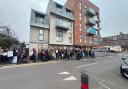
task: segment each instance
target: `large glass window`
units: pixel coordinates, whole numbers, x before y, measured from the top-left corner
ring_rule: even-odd
[[[43,41],[44,39],[44,30],[40,29],[39,34],[39,41]]]
[[[36,13],[35,16],[35,23],[42,24],[44,23],[44,16],[38,13]]]
[[[63,32],[61,31],[56,31],[56,41],[58,42],[62,42],[63,40]]]

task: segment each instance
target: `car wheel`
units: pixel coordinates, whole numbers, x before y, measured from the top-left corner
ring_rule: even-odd
[[[128,76],[121,70],[123,69],[120,69],[120,73],[123,78],[128,79]]]

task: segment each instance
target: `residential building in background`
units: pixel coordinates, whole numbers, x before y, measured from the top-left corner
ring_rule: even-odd
[[[73,47],[73,25],[74,17],[72,12],[73,11],[68,8],[62,5],[51,0],[49,0],[48,6],[47,9],[47,14],[49,15],[50,27],[50,35],[49,44],[51,48],[56,47],[62,48],[66,48]]]
[[[29,51],[30,51],[34,48],[35,48],[37,52],[38,52],[40,48],[46,48],[44,49],[48,48],[49,40],[49,28],[48,15],[44,13],[34,10],[31,10],[31,14],[30,29],[30,39],[29,44],[30,48],[29,46]]]
[[[122,51],[125,50],[123,51],[128,51],[128,34],[123,34],[122,32],[118,35],[111,36],[105,37],[103,37],[103,43],[102,43],[104,47],[110,48],[108,47],[115,47],[116,46],[117,47],[118,45],[118,49],[120,47]]]
[[[67,0],[66,5],[69,8],[73,11],[74,17],[75,18],[74,21],[74,37],[73,35],[74,41],[74,46],[78,46],[79,47],[81,46],[89,48],[92,47],[97,47],[101,45],[100,28],[100,21],[99,12],[99,8],[88,0]]]

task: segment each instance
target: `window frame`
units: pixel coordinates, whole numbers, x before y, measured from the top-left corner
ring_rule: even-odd
[[[44,29],[40,29],[38,38],[40,42],[41,41],[44,41]],[[42,35],[42,39],[40,38]],[[42,31],[42,32],[41,33],[41,31]]]
[[[74,42],[72,40],[72,33],[69,33],[69,43],[70,43]]]
[[[59,42],[63,42],[63,32],[61,31],[56,31],[56,41]]]

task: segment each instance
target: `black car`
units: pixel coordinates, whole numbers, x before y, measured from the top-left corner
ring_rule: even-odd
[[[125,61],[121,64],[120,71],[121,75],[126,78],[128,79],[128,57],[124,58],[121,59]]]

